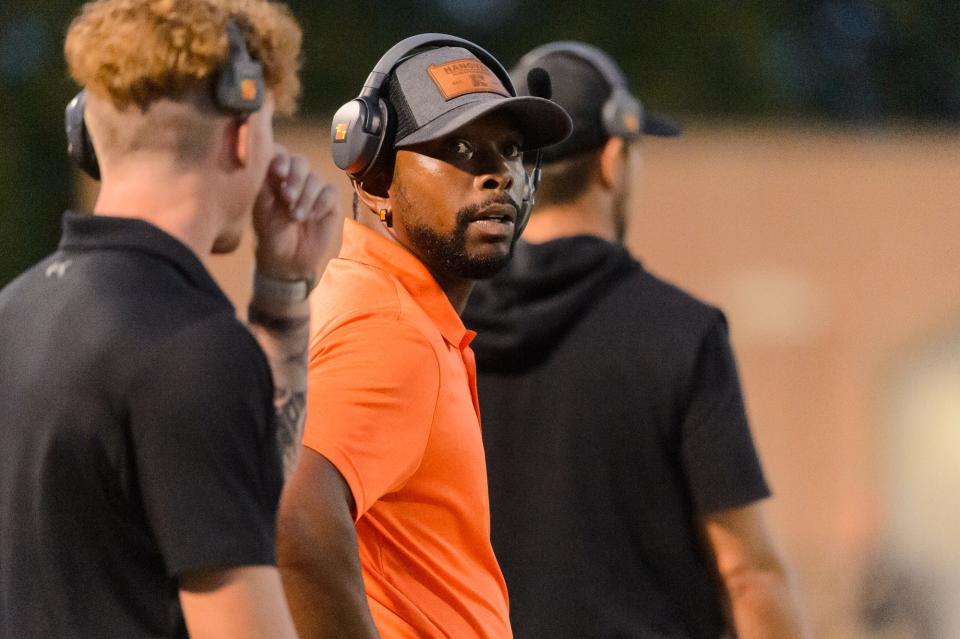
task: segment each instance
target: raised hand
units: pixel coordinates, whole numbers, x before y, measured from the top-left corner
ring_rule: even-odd
[[[266,355],[273,375],[276,437],[283,456],[285,473],[289,475],[297,464],[304,420],[310,311],[306,296],[310,288],[305,282],[317,277],[339,250],[342,233],[342,218],[336,207],[336,195],[332,186],[323,184],[302,156],[292,155],[278,145],[255,203],[253,220],[257,238],[256,261],[257,275],[254,279],[253,293],[248,312],[248,326]]]
[[[277,145],[263,185],[255,203],[253,220],[257,238],[256,261],[258,272],[280,280],[310,280],[320,275],[327,264],[339,251],[342,233],[342,216],[336,206],[336,192],[332,185],[322,183],[318,176],[311,171],[306,159],[298,155],[291,155],[283,146]]]

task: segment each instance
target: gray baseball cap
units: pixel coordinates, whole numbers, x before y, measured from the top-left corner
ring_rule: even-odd
[[[530,151],[557,143],[568,137],[572,129],[572,121],[564,109],[548,99],[529,96],[513,97],[495,73],[467,49],[458,47],[440,47],[416,54],[396,66],[388,81],[389,100],[397,114],[397,125],[394,147],[407,147],[440,138],[481,117],[496,112],[508,113],[516,123],[523,138],[522,151]]]

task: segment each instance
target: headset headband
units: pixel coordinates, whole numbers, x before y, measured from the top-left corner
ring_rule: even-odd
[[[446,46],[458,46],[466,49],[475,55],[495,73],[512,95],[516,94],[510,75],[500,62],[490,53],[478,45],[465,39],[443,33],[425,33],[406,38],[393,46],[380,58],[367,78],[359,96],[376,96],[395,67],[418,49],[428,46],[435,48]]]
[[[523,56],[518,66],[523,67],[532,67],[540,59],[554,53],[568,53],[584,60],[592,65],[613,89],[620,88],[625,89],[629,86],[625,75],[616,63],[603,51],[591,45],[581,42],[568,40],[554,42],[539,46]]]
[[[642,135],[645,120],[643,107],[639,100],[630,93],[627,80],[623,72],[610,56],[594,46],[581,42],[568,40],[549,43],[536,48],[525,55],[518,64],[518,70],[522,71],[537,65],[542,59],[551,54],[568,54],[590,65],[604,80],[610,88],[610,94],[601,107],[600,118],[604,132],[610,137],[634,138]]]

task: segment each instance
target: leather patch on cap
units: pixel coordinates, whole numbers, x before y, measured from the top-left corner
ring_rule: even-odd
[[[468,94],[486,92],[499,94],[505,97],[510,97],[499,78],[487,67],[481,62],[474,58],[465,58],[432,65],[427,68],[428,73],[440,91],[446,101]]]

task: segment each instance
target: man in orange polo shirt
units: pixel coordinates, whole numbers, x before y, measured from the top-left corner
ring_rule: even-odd
[[[548,99],[515,96],[509,77],[494,58],[474,44],[451,38],[412,38],[391,49],[371,75],[363,94],[336,114],[332,129],[335,160],[349,173],[356,189],[355,221],[346,221],[342,254],[331,262],[312,297],[313,313],[307,422],[301,463],[284,490],[279,525],[279,560],[290,605],[301,637],[500,638],[511,636],[506,587],[490,545],[487,483],[476,392],[472,337],[459,318],[476,279],[490,276],[508,262],[534,188],[522,165],[522,153],[560,141],[570,133],[570,117]],[[372,108],[382,129],[368,130]]]

